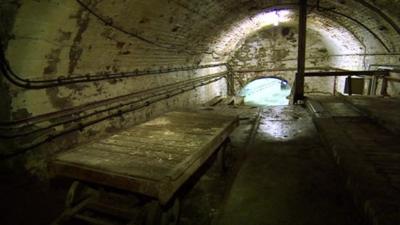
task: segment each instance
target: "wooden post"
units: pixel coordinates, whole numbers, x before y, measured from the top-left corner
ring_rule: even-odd
[[[295,103],[304,98],[304,78],[305,68],[306,46],[306,39],[307,17],[307,0],[300,0],[299,3],[299,23],[298,27],[299,33],[298,48],[298,52],[297,71],[295,81],[294,103]]]

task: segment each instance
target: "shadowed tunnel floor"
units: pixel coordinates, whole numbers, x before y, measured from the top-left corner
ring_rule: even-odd
[[[309,113],[300,106],[276,106],[263,109],[259,125],[253,141],[246,147],[249,134],[253,126],[253,122],[258,110],[254,108],[240,107],[215,107],[216,111],[234,115],[240,115],[241,123],[232,135],[231,164],[231,169],[223,176],[217,163],[210,162],[211,168],[198,179],[194,179],[194,184],[182,198],[182,210],[180,225],[309,225],[359,225],[363,224],[353,204],[352,197],[344,188],[344,184],[338,173],[338,169],[331,156],[324,148]],[[0,188],[4,197],[2,210],[6,216],[0,219],[2,225],[49,224],[60,214],[63,208],[66,190],[51,188],[21,179],[17,182],[2,177],[10,188]]]
[[[305,109],[299,106],[266,107],[262,112],[259,126],[255,137],[251,145],[248,149],[247,156],[238,173],[229,192],[220,215],[212,224],[225,225],[304,225],[355,225],[363,223],[348,193],[344,188],[344,184],[337,173],[337,169],[333,160],[323,147],[310,116]]]

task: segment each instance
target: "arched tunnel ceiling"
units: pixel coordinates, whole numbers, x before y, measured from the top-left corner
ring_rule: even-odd
[[[210,0],[202,1],[172,0],[165,4],[157,0],[141,1],[127,1],[123,4],[119,4],[113,1],[83,1],[82,2],[92,8],[100,15],[107,19],[111,19],[116,24],[124,24],[123,28],[158,42],[164,45],[196,51],[214,50],[213,48],[221,48],[218,37],[230,35],[231,28],[266,10],[271,10],[277,8],[295,8],[298,1],[261,1],[247,0],[235,1],[231,0],[219,1]],[[317,30],[329,30],[328,34],[335,31],[341,33],[345,28],[367,48],[367,52],[398,52],[396,44],[400,39],[399,29],[399,16],[396,9],[400,9],[400,1],[335,0],[327,0],[317,1],[309,1],[311,15],[310,22],[310,27]],[[234,32],[232,39],[242,38],[248,31]],[[293,22],[297,20],[295,15]]]
[[[102,62],[108,60],[117,60],[123,56],[113,55],[115,51],[106,52],[112,45],[111,40],[118,43],[126,43],[128,39],[133,41],[125,52],[131,52],[130,59],[134,56],[140,61],[146,53],[153,53],[144,66],[153,65],[220,62],[227,61],[229,54],[246,36],[260,28],[255,26],[253,30],[233,30],[250,19],[266,11],[289,9],[293,12],[292,20],[287,22],[293,25],[297,23],[296,6],[297,0],[198,0],[171,0],[167,1],[157,0],[135,0],[125,1],[109,0],[39,1],[20,0],[3,4],[14,4],[17,8],[21,8],[16,17],[21,17],[25,14],[36,14],[35,21],[21,20],[15,23],[14,31],[21,27],[19,34],[10,34],[14,42],[13,48],[18,49],[8,53],[18,62],[15,67],[25,67],[21,65],[30,58],[35,58],[38,64],[45,64],[37,59],[45,60],[49,53],[38,53],[41,47],[33,42],[18,42],[18,38],[46,42],[50,45],[64,45],[71,48],[70,54],[77,53],[88,60],[96,54],[96,59]],[[390,54],[399,52],[400,27],[400,1],[378,0],[309,0],[309,29],[319,31],[332,54],[344,54],[377,53]],[[68,43],[57,33],[64,32],[63,28],[71,30],[74,39]],[[64,22],[76,18],[78,26],[74,27]],[[75,49],[77,44],[83,45],[83,50]],[[77,71],[68,69],[68,75]],[[93,71],[95,66],[83,71]],[[129,64],[120,67],[129,69]],[[166,57],[157,57],[165,53]],[[89,55],[86,50],[92,50]],[[78,60],[72,63],[78,64]]]
[[[297,27],[298,14],[293,10],[281,9],[283,10],[275,10],[267,12],[263,12],[251,17],[245,19],[232,26],[226,33],[221,34],[220,38],[212,48],[221,55],[232,53],[235,49],[239,48],[241,44],[245,39],[258,31],[271,28],[278,25],[273,23],[275,15],[279,15],[279,24],[286,26]],[[330,19],[314,13],[309,13],[308,29],[316,32],[320,35],[322,40],[331,54],[362,54],[366,51],[366,47],[360,39],[340,24]],[[380,47],[378,41],[372,40],[368,43]],[[383,47],[376,49],[384,51]]]

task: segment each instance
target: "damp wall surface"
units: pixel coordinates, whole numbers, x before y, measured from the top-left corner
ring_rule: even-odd
[[[292,88],[297,68],[297,52],[298,32],[296,27],[274,27],[260,31],[247,38],[237,51],[233,55],[228,63],[235,72],[235,88],[238,92],[246,84],[255,79],[262,77],[273,76],[281,78],[288,81]],[[306,68],[317,70],[330,70],[330,62],[329,53],[319,34],[311,30],[309,30],[307,36]],[[307,78],[305,85],[305,93],[333,93],[333,78]]]
[[[228,62],[229,66],[232,68],[235,79],[235,90],[237,93],[247,84],[256,79],[264,77],[278,77],[288,81],[292,87],[297,69],[297,50],[298,34],[297,27],[289,24],[284,25],[277,27],[268,27],[250,35],[232,52]],[[311,23],[307,31],[306,48],[306,71],[332,71],[355,70],[373,70],[382,69],[384,65],[398,65],[400,59],[398,54],[382,53],[374,53],[369,49],[352,34],[345,30],[341,33],[336,30],[328,31],[316,26],[315,18],[311,17]],[[345,77],[305,77],[305,95],[315,94],[332,95],[337,92],[344,93]],[[389,81],[389,91],[393,96],[398,95],[393,92],[398,83]],[[367,91],[368,82],[366,78],[365,85]],[[391,75],[396,77],[396,72]],[[366,90],[364,94],[368,94]]]
[[[43,178],[47,176],[46,165],[50,157],[55,153],[92,140],[106,136],[155,117],[168,111],[192,107],[206,102],[218,95],[225,95],[227,90],[225,77],[227,68],[218,62],[204,62],[201,66],[198,61],[202,53],[185,51],[186,47],[170,47],[171,40],[159,40],[160,44],[151,42],[158,39],[156,35],[171,34],[166,24],[159,24],[161,28],[153,32],[149,31],[150,43],[133,37],[115,28],[108,26],[75,1],[16,1],[8,3],[2,10],[14,9],[15,13],[8,17],[10,27],[2,37],[2,43],[11,72],[24,81],[25,86],[18,86],[7,80],[3,74],[0,79],[1,109],[0,118],[1,142],[0,146],[1,160],[1,169],[11,169],[15,171],[25,171]],[[115,5],[107,1],[85,1],[89,7],[106,18],[108,13],[115,18]],[[36,82],[58,80],[54,86],[35,88]],[[137,19],[140,26],[153,22],[150,14]],[[84,76],[83,80],[68,84],[63,82]],[[124,26],[131,22],[121,18],[119,26]],[[93,80],[98,76],[105,76],[105,79]],[[171,30],[176,24],[171,22]]]

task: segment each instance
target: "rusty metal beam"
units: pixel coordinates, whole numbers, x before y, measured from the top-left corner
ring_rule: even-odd
[[[299,31],[298,50],[297,71],[295,81],[295,87],[294,96],[293,102],[295,103],[304,98],[304,80],[305,68],[306,46],[306,40],[307,18],[307,0],[300,0],[299,3],[299,23],[298,28]]]
[[[297,68],[293,68],[283,68],[271,69],[257,68],[253,68],[237,70],[232,70],[233,73],[257,73],[276,72],[295,71],[297,71]],[[332,67],[308,67],[307,70],[310,71],[314,70],[325,71],[349,71],[343,69]]]
[[[388,77],[384,79],[388,80],[386,81],[399,82],[400,82],[400,78]]]
[[[234,96],[236,94],[235,87],[235,82],[234,73],[231,67],[227,64],[227,66],[228,72],[226,76],[227,86],[227,92],[229,96]]]
[[[303,74],[307,77],[321,77],[340,76],[350,76],[348,75],[355,76],[387,76],[389,75],[389,71],[383,70],[378,70],[374,71],[344,71],[324,72],[307,72]]]

